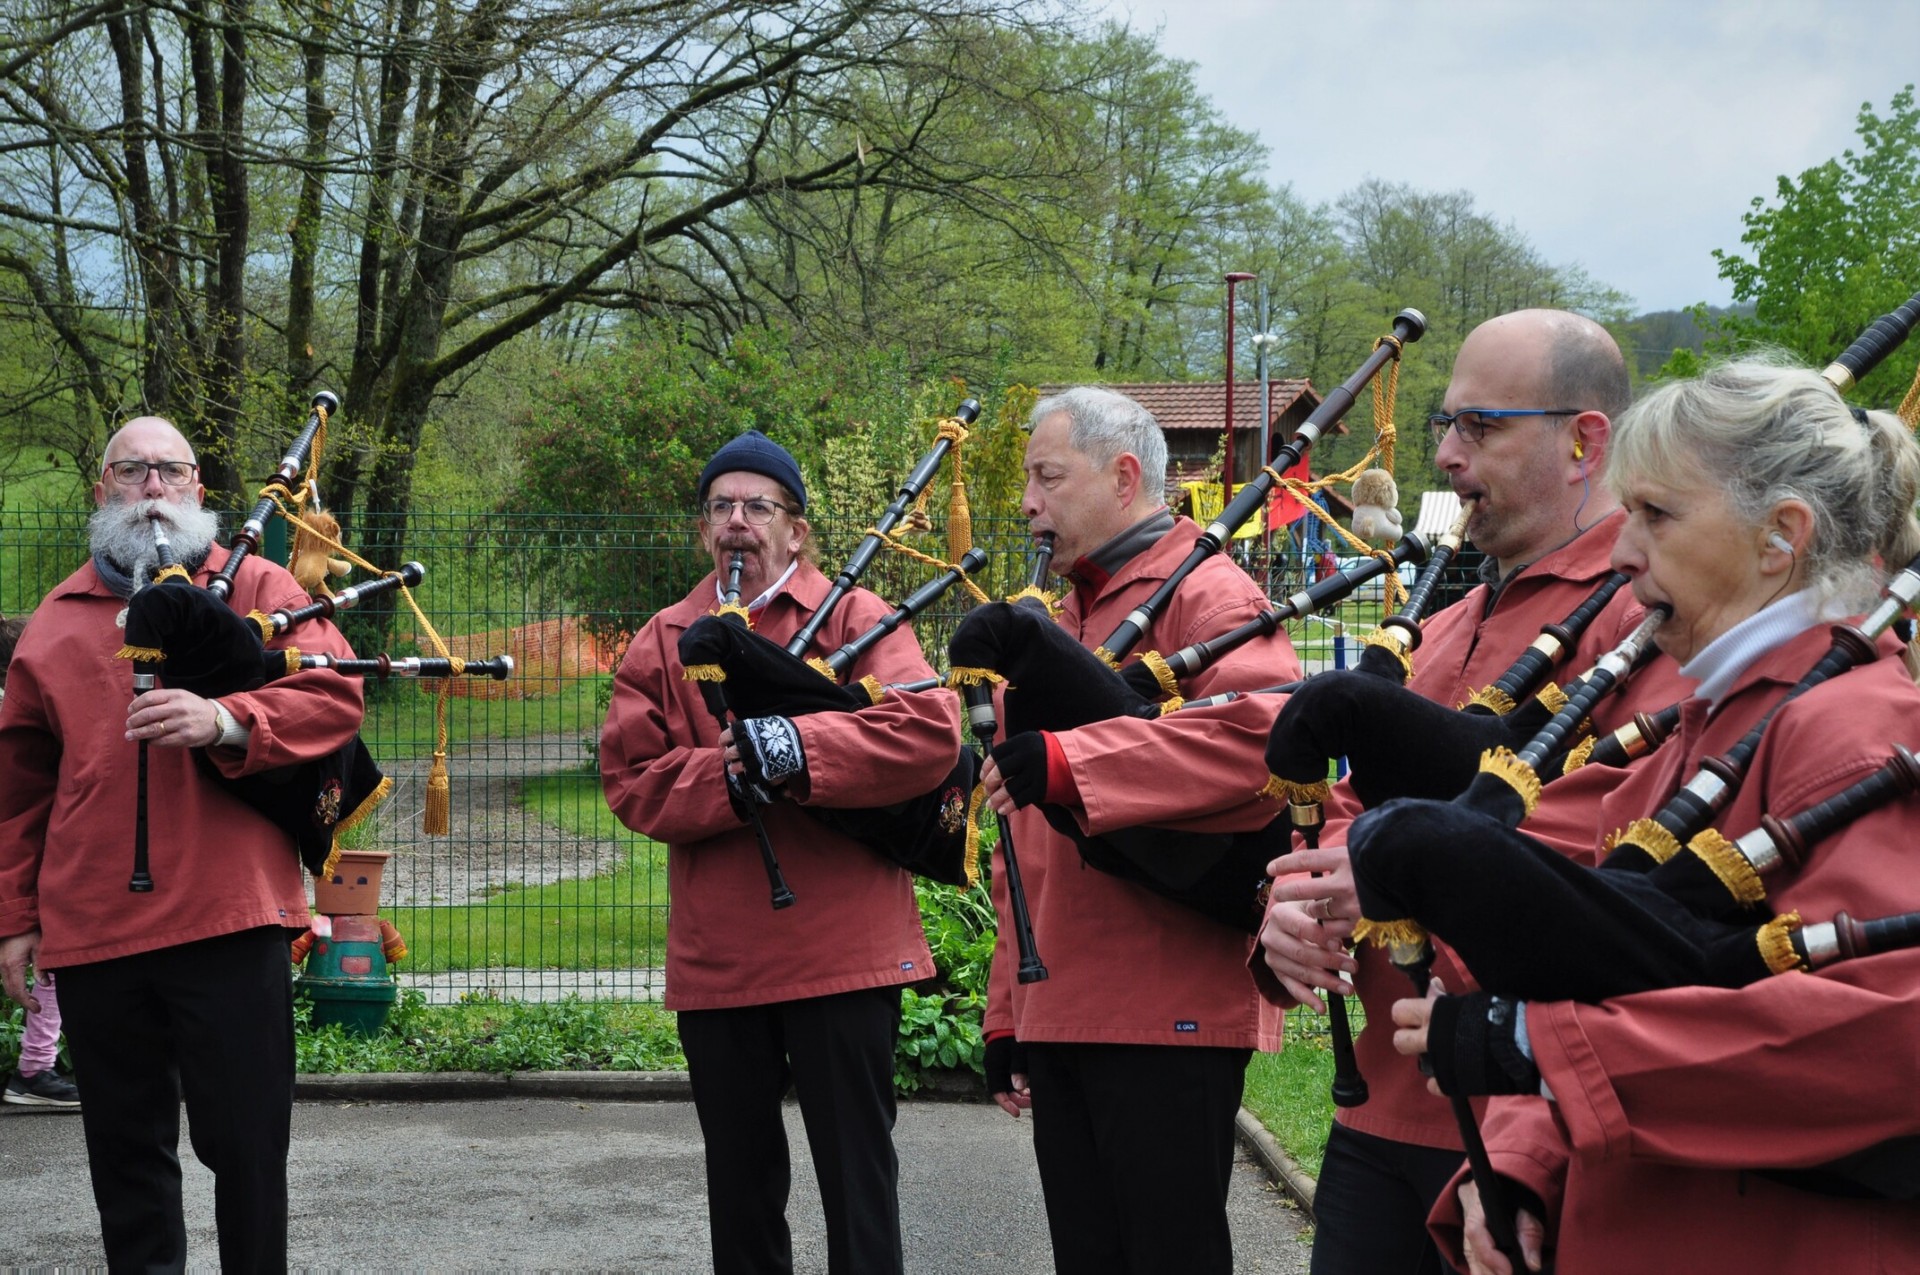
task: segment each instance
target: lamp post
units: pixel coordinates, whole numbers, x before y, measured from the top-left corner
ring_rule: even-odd
[[[1259,322],[1261,330],[1249,340],[1256,352],[1258,378],[1261,392],[1260,463],[1264,466],[1271,460],[1271,419],[1270,354],[1279,343],[1280,337],[1269,329],[1268,300],[1266,286],[1262,283],[1260,289],[1260,307]],[[1263,544],[1268,552],[1268,567],[1271,574],[1271,526],[1269,520],[1263,523]]]
[[[1223,276],[1227,286],[1226,392],[1226,432],[1223,483],[1223,508],[1233,500],[1232,481],[1234,465],[1233,439],[1235,422],[1233,406],[1234,350],[1234,295],[1236,284],[1256,279],[1253,273],[1234,271]]]

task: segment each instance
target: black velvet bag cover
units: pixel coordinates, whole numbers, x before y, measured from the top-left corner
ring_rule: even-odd
[[[853,712],[872,704],[865,690],[838,684],[780,646],[731,618],[712,615],[699,618],[680,637],[678,652],[684,669],[716,664],[726,675],[718,685],[734,719],[772,715],[798,717],[818,712]],[[935,788],[909,801],[868,808],[799,807],[818,822],[861,843],[889,861],[929,879],[955,885],[965,885],[966,810],[981,765],[976,752],[963,746],[949,772]]]
[[[264,651],[259,631],[211,592],[185,582],[169,581],[138,590],[128,602],[126,644],[164,651],[159,674],[162,685],[210,699],[256,689],[269,680],[268,668],[281,662],[277,654]],[[202,770],[293,837],[301,862],[313,875],[323,875],[338,824],[382,800],[390,787],[358,733],[347,743],[326,757],[235,778],[221,773],[199,748],[193,751]]]

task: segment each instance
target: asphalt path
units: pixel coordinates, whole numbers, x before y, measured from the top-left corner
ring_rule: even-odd
[[[564,1083],[537,1097],[476,1077],[404,1097],[405,1088],[324,1088],[305,1083],[294,1113],[291,1170],[290,1261],[296,1269],[629,1270],[675,1275],[709,1269],[702,1146],[693,1107],[668,1085],[655,1087],[665,1100],[643,1101],[632,1085],[566,1093]],[[1031,1153],[1031,1119],[1013,1120],[990,1104],[933,1100],[903,1101],[897,1129],[907,1270],[935,1275],[987,1275],[1052,1269],[1040,1189]],[[103,1262],[78,1115],[0,1106],[0,1267],[98,1266]],[[1292,1275],[1307,1270],[1309,1222],[1256,1158],[1242,1150],[1229,1199],[1238,1271]],[[825,1271],[825,1238],[799,1110],[790,1101],[785,1111],[794,1170],[791,1206],[796,1271]],[[216,1266],[211,1175],[195,1160],[185,1134],[181,1148],[191,1270]]]

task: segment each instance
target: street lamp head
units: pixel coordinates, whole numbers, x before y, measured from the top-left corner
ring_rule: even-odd
[[[1225,282],[1232,284],[1251,281],[1258,277],[1254,274],[1247,272],[1236,271],[1227,273],[1224,277]]]

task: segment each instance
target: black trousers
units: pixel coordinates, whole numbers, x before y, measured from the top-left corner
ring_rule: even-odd
[[[183,1271],[187,1258],[178,1151],[181,1100],[184,1095],[193,1151],[214,1174],[220,1266],[229,1272],[285,1270],[287,1239],[287,1166],[295,1067],[288,933],[277,925],[58,971],[64,1025],[77,1081],[85,1096],[81,1114],[109,1269]]]
[[[1314,1198],[1315,1229],[1311,1275],[1441,1275],[1449,1269],[1426,1231],[1426,1218],[1445,1186],[1463,1164],[1463,1153],[1399,1142],[1353,1130],[1335,1122],[1330,1132]]]
[[[1028,1043],[1027,1051],[1035,1150],[1046,1203],[1056,1270],[1064,1275],[1179,1272],[1232,1274],[1232,1241],[1225,1208],[1235,1152],[1235,1126],[1250,1049],[1134,1045]]]
[[[898,1198],[898,1162],[891,1137],[896,1117],[892,1066],[900,1016],[900,988],[891,986],[816,998],[733,1009],[679,1012],[679,1030],[705,1146],[712,1256],[716,1275],[792,1271],[791,1235],[785,1216],[792,1173],[780,1103],[791,1082],[801,1109],[825,1213],[830,1271],[852,1275],[903,1270]]]

